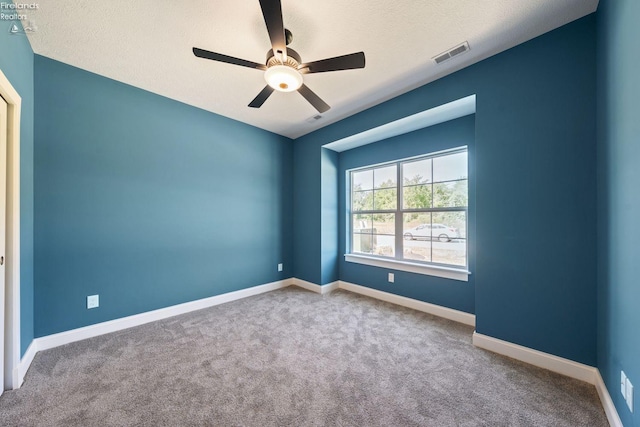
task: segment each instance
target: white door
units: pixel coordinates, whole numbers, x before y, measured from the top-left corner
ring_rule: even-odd
[[[5,233],[6,221],[6,165],[7,143],[8,127],[7,102],[0,96],[0,396],[4,389],[4,355],[5,351],[4,342],[5,293],[6,295],[5,284],[5,245],[6,237]]]

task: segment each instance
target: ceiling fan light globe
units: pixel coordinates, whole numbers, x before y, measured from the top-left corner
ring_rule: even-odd
[[[274,89],[281,92],[290,92],[298,90],[301,86],[303,82],[302,75],[295,69],[289,66],[283,65],[275,65],[268,68],[265,72],[264,76],[267,83],[270,86]]]

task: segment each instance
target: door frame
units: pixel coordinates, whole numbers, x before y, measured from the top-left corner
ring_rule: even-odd
[[[21,350],[20,341],[20,132],[21,98],[0,69],[0,94],[8,104],[7,172],[6,235],[5,306],[5,366],[0,368],[4,368],[5,389],[18,389],[22,382],[20,375]]]

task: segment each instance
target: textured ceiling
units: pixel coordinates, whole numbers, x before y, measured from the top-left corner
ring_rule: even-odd
[[[312,124],[306,120],[318,113],[297,93],[274,93],[260,109],[248,108],[248,104],[265,85],[262,71],[196,58],[191,51],[193,46],[252,61],[264,63],[270,43],[258,0],[138,0],[134,1],[56,0],[40,3],[38,10],[29,12],[27,16],[37,24],[37,31],[28,35],[35,53],[240,121],[292,138],[308,133],[509,48],[595,11],[599,0],[339,0],[305,1],[282,0],[284,24],[295,36],[289,47],[296,50],[305,62],[361,51],[366,53],[366,69],[305,75],[305,83],[333,108]],[[431,58],[467,40],[472,50],[438,65]]]

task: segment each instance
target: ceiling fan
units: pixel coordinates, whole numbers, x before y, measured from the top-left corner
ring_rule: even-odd
[[[292,41],[292,35],[290,31],[284,28],[281,5],[281,0],[260,0],[262,12],[272,45],[272,49],[267,52],[267,59],[265,64],[258,63],[229,56],[193,47],[193,53],[198,57],[256,69],[263,71],[267,86],[250,102],[249,107],[259,108],[275,90],[282,92],[298,91],[318,112],[324,113],[331,107],[303,83],[303,75],[307,74],[363,68],[365,67],[365,56],[363,52],[359,52],[307,63],[303,63],[299,54],[286,46]]]

